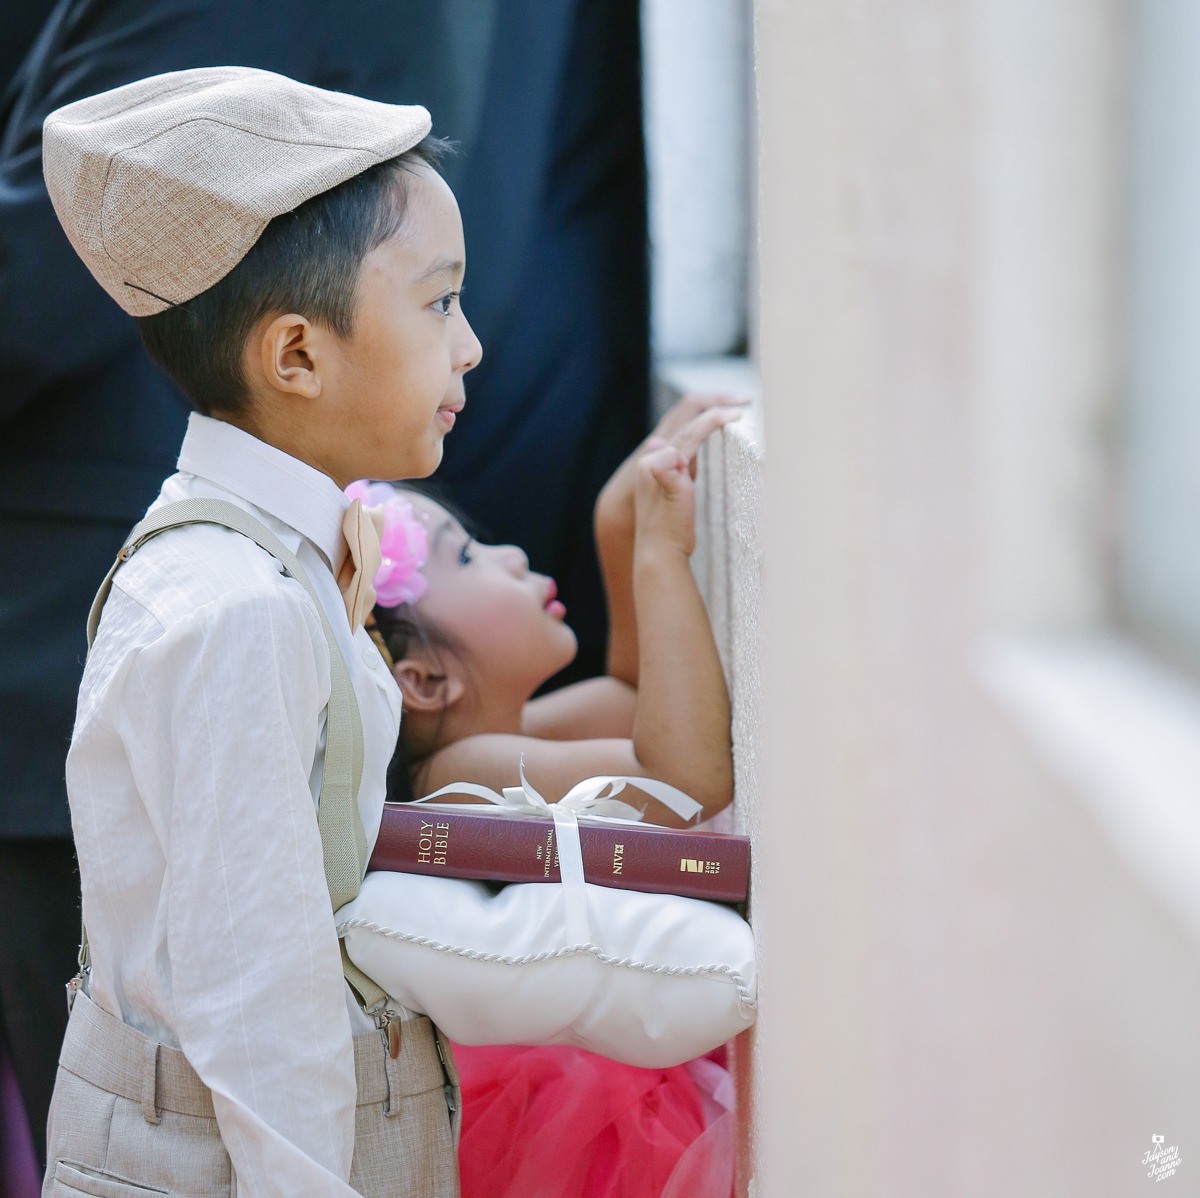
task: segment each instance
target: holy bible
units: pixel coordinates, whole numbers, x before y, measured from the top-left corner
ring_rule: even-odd
[[[476,808],[388,803],[384,807],[380,831],[369,869],[499,882],[559,882],[556,829],[553,818],[498,809],[491,811]],[[657,825],[581,819],[578,824],[586,882],[604,886],[734,903],[746,900],[749,882],[749,838],[713,832],[666,828]]]

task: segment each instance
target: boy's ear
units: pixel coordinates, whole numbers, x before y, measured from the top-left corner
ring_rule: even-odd
[[[446,673],[425,660],[409,657],[393,664],[392,672],[402,692],[404,706],[408,711],[436,714],[449,709],[461,699],[465,690],[464,681],[454,672]]]
[[[315,331],[310,322],[302,316],[292,313],[274,317],[252,334],[257,340],[257,361],[262,381],[269,389],[312,399],[321,395],[322,384],[314,351]]]

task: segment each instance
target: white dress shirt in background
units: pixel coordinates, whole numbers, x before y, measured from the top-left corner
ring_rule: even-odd
[[[238,533],[206,524],[171,530],[149,541],[118,572],[83,679],[66,773],[93,964],[89,993],[100,1006],[153,1038],[181,1048],[211,1091],[220,1129],[244,1194],[347,1195],[354,1134],[355,1084],[351,1034],[371,1027],[344,983],[315,814],[322,770],[330,672],[327,645],[312,598],[265,551]],[[230,500],[258,518],[292,549],[311,578],[346,659],[363,720],[364,764],[359,803],[369,847],[378,833],[388,764],[400,725],[400,692],[367,633],[351,633],[335,576],[346,549],[340,527],[347,500],[332,479],[226,423],[193,414],[174,474],[154,505],[194,497]]]

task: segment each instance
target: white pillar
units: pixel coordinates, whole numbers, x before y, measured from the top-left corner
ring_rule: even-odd
[[[652,339],[656,358],[699,357],[742,352],[746,333],[748,217],[752,196],[750,102],[751,35],[748,0],[642,0],[644,78],[652,254]]]

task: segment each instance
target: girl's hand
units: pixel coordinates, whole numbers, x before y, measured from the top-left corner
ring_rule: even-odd
[[[695,486],[689,466],[694,460],[673,445],[666,444],[651,449],[638,459],[636,467],[635,514],[636,521],[635,554],[665,550],[677,550],[685,558],[690,557],[696,546],[695,519]]]
[[[615,547],[615,543],[631,541],[634,530],[638,462],[647,451],[669,444],[686,457],[691,475],[695,476],[696,455],[701,445],[715,430],[736,419],[750,401],[745,397],[693,394],[684,397],[665,414],[651,434],[618,468],[598,496],[595,511],[597,545]]]
[[[639,668],[638,633],[633,591],[634,557],[644,547],[659,546],[651,555],[661,557],[662,538],[678,546],[685,559],[695,545],[693,479],[697,450],[712,432],[739,417],[748,400],[727,396],[692,395],[683,399],[666,413],[654,431],[614,474],[600,494],[595,509],[596,542],[609,616],[608,675],[631,686],[638,686]]]

